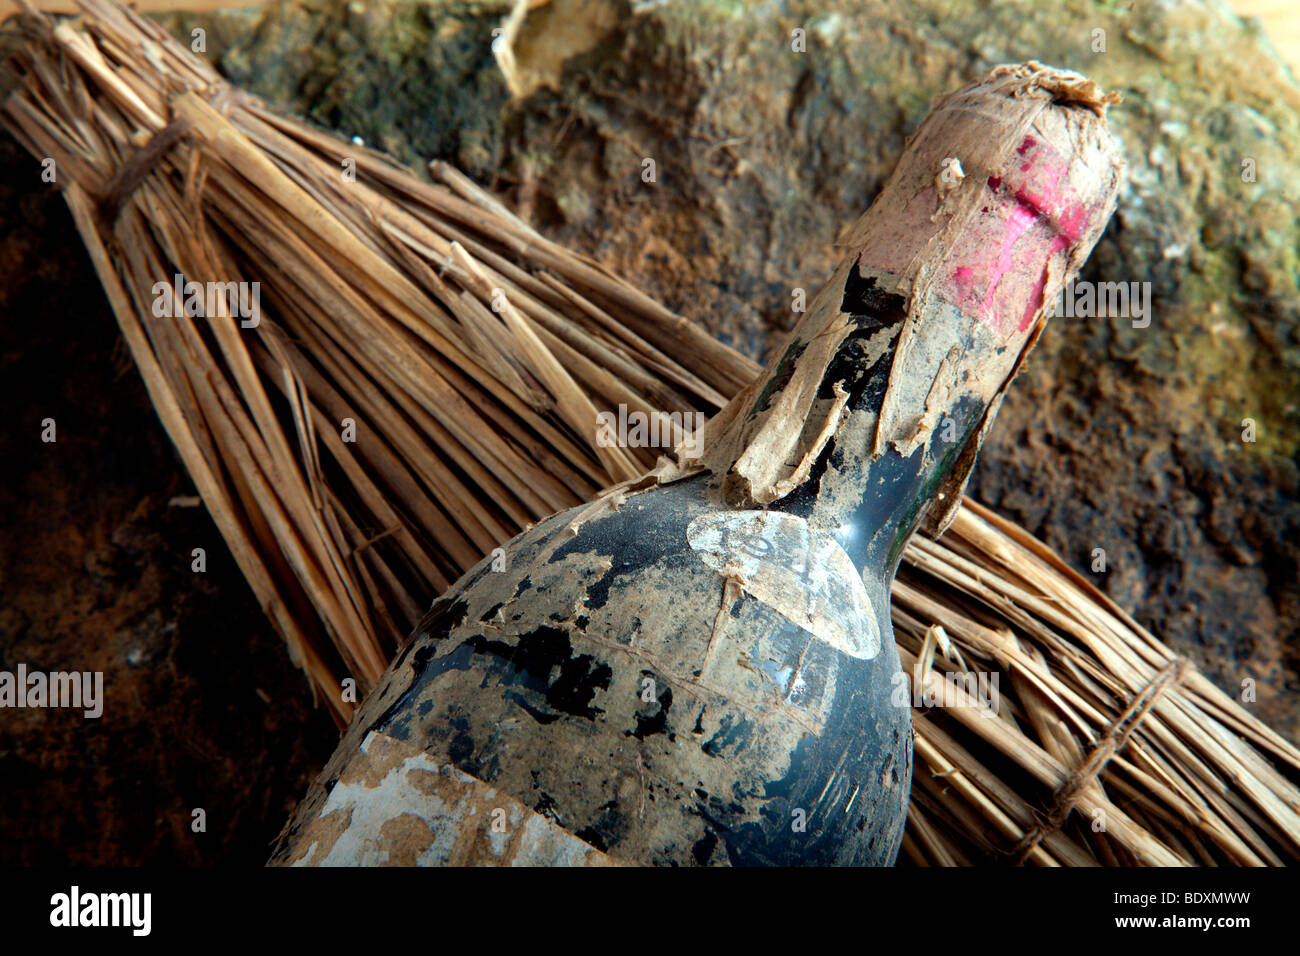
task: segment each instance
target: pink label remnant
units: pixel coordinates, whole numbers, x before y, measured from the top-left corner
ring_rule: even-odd
[[[1014,174],[988,178],[986,191],[988,205],[980,210],[949,255],[936,290],[1003,337],[1029,328],[1042,303],[1049,263],[1082,237],[1091,212],[1080,200],[1068,180],[1068,166],[1051,148],[1027,135],[1016,151],[1023,160]]]
[[[932,290],[987,326],[1003,340],[1028,330],[1043,301],[1050,263],[1057,259],[1057,274],[1064,275],[1064,255],[1084,234],[1093,217],[1104,214],[1104,209],[1087,207],[1069,181],[1069,165],[1057,152],[1033,136],[1025,136],[1006,167],[982,183],[983,201],[934,273]],[[933,186],[914,195],[895,222],[868,237],[861,254],[862,263],[896,273],[906,269],[910,260],[942,227],[942,217],[931,218],[941,204]]]

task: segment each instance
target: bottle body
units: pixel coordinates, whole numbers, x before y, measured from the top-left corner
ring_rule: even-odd
[[[359,741],[372,733],[400,741],[520,802],[586,843],[622,862],[653,864],[889,864],[901,841],[910,779],[909,709],[889,703],[899,665],[890,629],[886,582],[864,578],[837,541],[785,511],[727,511],[700,476],[649,490],[598,516],[583,518],[583,508],[557,515],[511,541],[501,571],[486,559],[437,602],[348,731]],[[428,829],[430,847],[450,838],[436,828],[490,832],[491,819],[446,816]],[[347,766],[327,767],[325,783],[344,774]]]

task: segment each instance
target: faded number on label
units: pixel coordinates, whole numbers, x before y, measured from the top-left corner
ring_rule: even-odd
[[[721,574],[738,578],[743,590],[819,640],[854,658],[870,660],[880,653],[881,641],[876,615],[860,575],[845,550],[831,536],[814,530],[804,518],[779,512],[745,511],[703,515],[694,519],[687,528],[688,543],[706,565]]]

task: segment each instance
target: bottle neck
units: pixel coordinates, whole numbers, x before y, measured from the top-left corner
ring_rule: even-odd
[[[882,192],[844,240],[856,253],[845,259],[793,331],[783,353],[706,426],[701,466],[732,508],[802,509],[815,529],[842,535],[846,551],[864,566],[877,562],[891,573],[916,526],[937,535],[953,516],[978,448],[1007,386],[1044,326],[1048,304],[1086,258],[1115,206],[1122,170],[1118,148],[1105,128],[1106,98],[1083,78],[1031,64],[994,69],[985,80],[943,100],[919,128]]]
[[[890,276],[864,276],[855,262],[842,282],[829,285],[839,299],[835,311],[845,317],[846,332],[828,362],[819,357],[817,349],[794,344],[755,384],[751,410],[774,407],[791,390],[816,393],[799,443],[808,464],[767,491],[779,495],[762,504],[803,517],[839,542],[857,567],[884,574],[885,585],[891,580],[908,539],[934,506],[944,507],[948,486],[961,487],[973,456],[962,453],[978,437],[991,395],[955,388],[968,373],[958,369],[957,354],[970,354],[971,338],[982,338],[969,319],[945,302],[931,312],[928,335],[943,346],[935,367],[934,348],[910,360],[900,352],[907,324],[907,299],[891,289]],[[927,390],[901,389],[905,394],[920,394],[921,401],[915,415],[902,415],[902,428],[889,425],[891,383],[908,374],[921,375]],[[747,505],[734,471],[721,483],[733,506]],[[744,420],[730,422],[731,439],[745,442]],[[739,458],[752,458],[753,434]],[[816,362],[818,375],[809,375],[808,364]]]

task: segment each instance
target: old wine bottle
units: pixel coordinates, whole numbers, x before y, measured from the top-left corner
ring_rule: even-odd
[[[700,459],[670,462],[587,505],[550,518],[505,544],[505,561],[485,559],[438,599],[353,721],[340,747],[282,835],[273,864],[463,863],[890,864],[896,856],[905,820],[911,769],[910,713],[893,692],[902,675],[890,623],[889,586],[906,541],[922,521],[937,532],[956,505],[979,444],[1008,383],[1042,328],[1048,302],[1085,259],[1114,207],[1123,164],[1104,120],[1107,97],[1081,76],[1029,64],[1003,67],[937,103],[849,240],[852,250],[762,376],[707,425]]]

